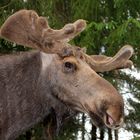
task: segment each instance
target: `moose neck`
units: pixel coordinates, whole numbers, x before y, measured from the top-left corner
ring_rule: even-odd
[[[36,51],[34,52],[28,52],[18,56],[9,56],[5,58],[1,56],[0,63],[1,67],[0,68],[1,83],[0,84],[0,93],[1,99],[0,97],[1,109],[0,118],[2,121],[0,124],[0,128],[2,128],[2,132],[0,133],[0,137],[4,140],[14,139],[18,135],[32,126],[44,118],[49,112],[51,107],[56,107],[60,102],[51,95],[51,94],[48,77],[49,77],[49,73],[47,68],[52,59],[52,55],[46,55]]]

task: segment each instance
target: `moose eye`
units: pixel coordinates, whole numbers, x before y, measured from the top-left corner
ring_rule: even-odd
[[[70,73],[68,72],[74,72],[76,69],[76,65],[73,63],[69,62],[65,62],[64,65],[64,72]]]
[[[71,69],[73,68],[73,64],[69,62],[66,62],[65,65],[66,68]]]

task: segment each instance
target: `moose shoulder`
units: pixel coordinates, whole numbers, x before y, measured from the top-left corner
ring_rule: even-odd
[[[11,56],[4,56],[0,57],[0,131],[0,138],[3,140],[12,140],[19,136],[24,131],[43,119],[48,114],[50,109],[54,108],[56,111],[58,106],[86,113],[90,116],[94,124],[98,126],[106,125],[108,127],[113,129],[118,128],[122,125],[124,114],[124,105],[122,97],[112,85],[95,72],[101,72],[130,67],[132,63],[129,59],[132,55],[133,51],[132,47],[128,45],[124,46],[114,57],[110,57],[98,55],[89,56],[80,49],[69,44],[68,41],[85,29],[86,25],[85,20],[79,20],[73,23],[65,25],[61,30],[54,30],[50,28],[45,18],[38,16],[33,10],[20,10],[8,18],[1,28],[0,33],[1,37],[21,45],[25,45],[29,47],[38,49],[38,51],[32,51],[23,53],[23,54]]]

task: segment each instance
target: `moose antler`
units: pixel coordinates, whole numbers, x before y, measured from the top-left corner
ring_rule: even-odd
[[[94,71],[99,72],[111,71],[112,70],[119,69],[130,68],[133,64],[134,63],[130,60],[129,59],[133,54],[133,48],[129,45],[125,45],[127,46],[122,47],[117,54],[113,57],[109,57],[102,55],[92,55],[90,56],[85,54],[85,57],[86,61],[91,67]]]
[[[48,24],[47,20],[43,17],[39,17],[36,12],[35,12],[31,10],[20,10],[8,18],[4,24],[1,28],[0,36],[1,36],[9,40],[18,44],[27,46],[33,48],[37,48],[45,52],[50,53],[58,53],[62,48],[67,46],[66,42],[73,38],[82,31],[83,31],[86,26],[86,22],[83,20],[82,19],[70,24],[65,25],[62,29],[58,30],[51,29]]]
[[[78,34],[85,29],[86,25],[85,21],[81,19],[76,21],[76,22],[70,24],[66,24],[63,28],[59,30],[55,30],[49,27],[47,20],[43,17],[39,17],[36,12],[35,12],[31,10],[20,10],[8,18],[1,28],[0,32],[0,36],[1,36],[9,40],[18,44],[27,46],[32,48],[36,48],[47,53],[56,53],[63,57],[71,55],[76,55],[77,49],[73,48],[70,44],[66,43],[73,38]],[[99,72],[110,71],[115,69],[126,68],[131,67],[133,63],[129,59],[132,55],[133,54],[133,50],[131,46],[127,45],[126,45],[113,57],[109,57],[101,55],[94,55],[90,56],[82,52],[82,54],[86,61],[94,71]],[[78,51],[79,53],[79,48]]]

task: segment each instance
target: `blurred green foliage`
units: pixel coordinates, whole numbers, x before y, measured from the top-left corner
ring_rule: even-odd
[[[133,140],[140,140],[140,137],[134,137],[136,138],[132,139]]]

